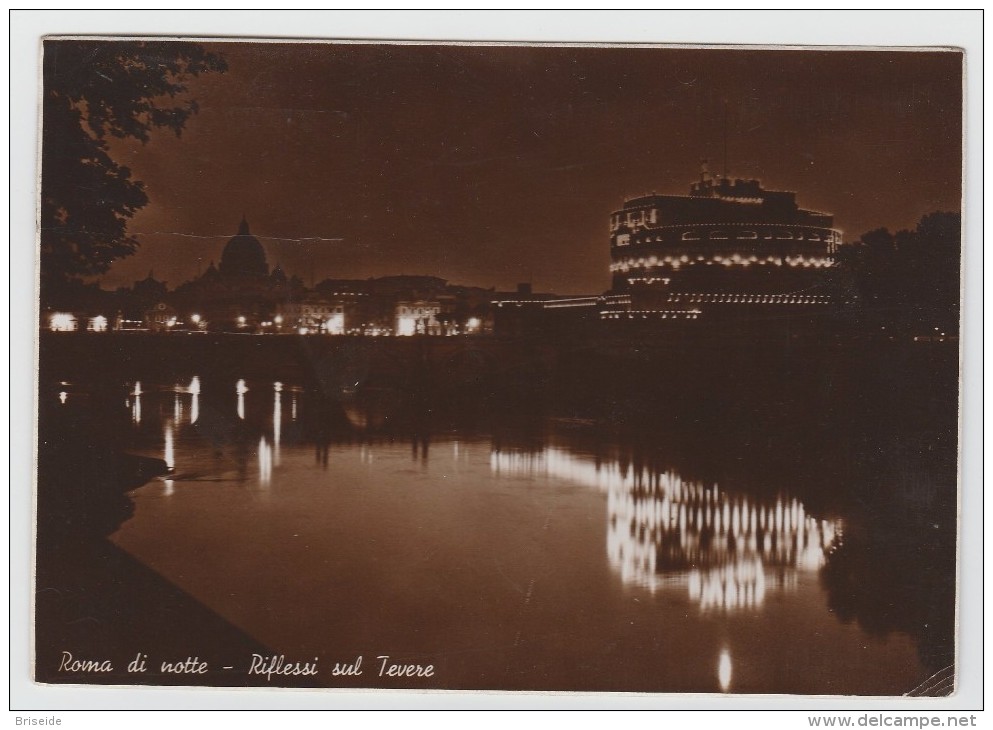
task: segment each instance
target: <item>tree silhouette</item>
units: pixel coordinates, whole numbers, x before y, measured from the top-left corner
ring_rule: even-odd
[[[924,216],[913,231],[902,230],[894,234],[884,228],[867,232],[855,243],[842,247],[838,252],[838,280],[843,296],[853,308],[859,323],[874,328],[888,327],[919,334],[938,332],[957,334],[959,318],[961,242],[961,217],[959,213],[936,212]]]
[[[227,70],[223,59],[190,42],[69,40],[44,42],[41,212],[41,300],[49,306],[84,277],[106,272],[114,260],[134,253],[139,243],[127,233],[127,221],[149,201],[141,182],[133,179],[130,170],[114,161],[109,153],[108,138],[132,138],[147,143],[154,129],[169,129],[179,136],[188,119],[199,110],[195,101],[185,98],[187,80],[202,73]]]

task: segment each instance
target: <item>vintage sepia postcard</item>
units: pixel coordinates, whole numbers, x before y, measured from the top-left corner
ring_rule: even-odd
[[[963,51],[951,48],[824,48],[302,41],[49,36],[42,44],[34,678],[40,684],[831,696],[948,696],[956,690],[961,221],[963,161]]]

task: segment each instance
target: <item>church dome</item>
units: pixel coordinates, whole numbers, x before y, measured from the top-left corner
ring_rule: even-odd
[[[226,277],[244,277],[261,278],[268,275],[268,268],[264,250],[259,240],[250,234],[248,223],[243,216],[237,235],[230,239],[223,249],[220,265],[220,273]]]

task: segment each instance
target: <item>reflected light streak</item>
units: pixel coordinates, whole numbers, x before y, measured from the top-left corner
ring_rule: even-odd
[[[139,394],[135,394],[134,399],[134,403],[132,407],[132,419],[133,423],[137,425],[141,423],[141,397]]]
[[[666,587],[683,587],[702,611],[730,611],[760,607],[769,591],[795,589],[798,571],[815,571],[821,567],[841,530],[840,523],[812,518],[797,500],[778,499],[765,505],[745,496],[727,495],[715,486],[711,490],[698,483],[686,481],[675,473],[623,465],[618,461],[583,459],[555,447],[533,452],[491,452],[491,470],[498,475],[559,478],[607,492],[607,552],[609,562],[624,582],[654,591]]]
[[[200,397],[198,393],[193,393],[191,402],[190,419],[190,423],[191,425],[196,423],[199,417],[199,397]]]
[[[281,394],[280,389],[277,389],[274,394],[273,421],[274,459],[277,466],[279,464],[280,454],[281,428]],[[276,385],[281,386],[278,382]]]
[[[245,420],[245,410],[244,395],[248,390],[243,379],[238,379],[236,386],[236,392],[238,397],[237,402],[237,413],[240,419]]]
[[[271,481],[273,463],[272,448],[263,436],[260,440],[258,451],[258,460],[259,476],[260,482],[264,485],[269,485]]]
[[[173,427],[172,422],[167,422],[165,425],[164,440],[164,454],[163,458],[167,467],[171,470],[175,467],[174,450]]]
[[[166,496],[170,496],[174,494],[174,480],[170,479],[163,480],[165,485],[164,494]]]
[[[718,679],[722,693],[729,691],[732,675],[732,665],[729,650],[725,648],[721,650],[718,663]]]

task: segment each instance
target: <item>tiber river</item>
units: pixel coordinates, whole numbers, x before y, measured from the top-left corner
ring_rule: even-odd
[[[493,425],[391,425],[390,410],[375,402],[325,404],[290,381],[194,377],[173,383],[129,382],[121,388],[120,407],[131,423],[124,442],[134,452],[163,459],[173,472],[134,491],[135,513],[110,538],[116,545],[287,661],[351,662],[362,656],[363,683],[388,688],[380,657],[433,669],[417,686],[433,688],[902,695],[945,666],[951,637],[927,635],[929,591],[918,526],[927,520],[885,500],[866,509],[847,484],[807,483],[837,455],[807,454],[810,469],[792,474],[788,458],[769,470],[774,483],[765,484],[749,460],[703,430],[679,440],[663,430],[647,438],[601,429],[592,418],[543,414]],[[943,626],[952,625],[949,606],[941,604]]]

